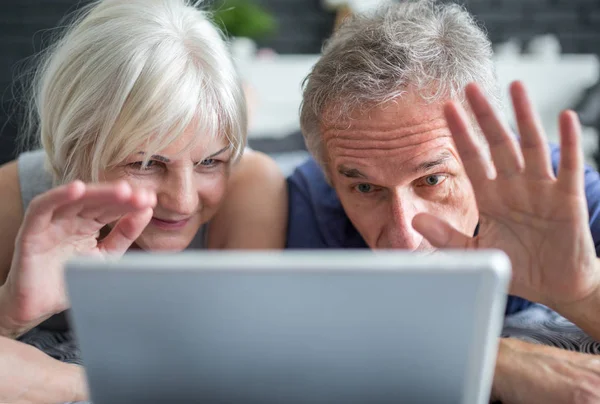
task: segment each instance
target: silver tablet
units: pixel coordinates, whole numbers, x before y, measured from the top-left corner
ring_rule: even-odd
[[[72,306],[72,319],[86,369],[94,404],[167,403],[395,403],[488,403],[510,275],[510,260],[502,253],[493,251],[471,252],[448,252],[426,255],[401,252],[348,251],[306,251],[300,252],[201,252],[173,254],[129,254],[119,261],[75,260],[67,265],[66,278]]]

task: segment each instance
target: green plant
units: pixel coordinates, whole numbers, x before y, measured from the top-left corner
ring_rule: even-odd
[[[229,36],[240,37],[247,37],[255,40],[264,38],[274,33],[277,28],[275,17],[251,0],[221,0],[215,2],[213,6],[213,16],[216,23],[220,25]]]

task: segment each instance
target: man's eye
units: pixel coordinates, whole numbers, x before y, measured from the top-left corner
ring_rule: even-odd
[[[427,186],[435,186],[441,184],[446,178],[446,176],[440,175],[430,175],[426,177],[425,176],[424,181]]]
[[[359,193],[367,194],[373,192],[374,188],[374,186],[370,184],[366,183],[363,183],[356,185],[355,188]]]

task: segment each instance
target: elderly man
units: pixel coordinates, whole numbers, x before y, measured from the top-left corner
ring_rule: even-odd
[[[469,14],[457,5],[435,4],[430,1],[415,1],[397,4],[376,15],[356,18],[343,25],[331,38],[305,84],[301,123],[306,143],[314,158],[296,170],[289,180],[290,204],[288,248],[390,248],[420,251],[437,248],[500,248],[510,256],[513,267],[512,295],[506,313],[520,311],[533,302],[543,303],[574,322],[590,335],[600,340],[600,266],[597,256],[600,239],[600,180],[597,173],[583,166],[577,117],[567,110],[560,117],[561,150],[549,149],[521,82],[510,86],[521,142],[516,142],[494,111],[500,102],[493,70],[491,44]],[[492,396],[506,403],[533,403],[600,402],[600,361],[593,356],[503,338],[500,345]]]

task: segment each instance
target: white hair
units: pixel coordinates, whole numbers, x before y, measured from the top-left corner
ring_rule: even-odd
[[[471,82],[478,82],[495,107],[500,107],[500,96],[493,65],[491,43],[469,13],[460,5],[438,3],[432,0],[401,1],[372,14],[355,16],[340,26],[324,47],[322,56],[304,82],[303,102],[301,108],[301,128],[309,151],[326,172],[327,159],[321,140],[320,127],[323,122],[347,119],[354,110],[380,105],[401,97],[408,87],[414,88],[425,101],[434,102],[449,98],[464,101],[464,87]]]
[[[82,9],[69,29],[43,56],[43,60],[35,74],[32,90],[32,103],[28,119],[29,130],[45,150],[48,164],[57,184],[77,179],[98,181],[100,172],[123,161],[126,157],[144,147],[148,156],[172,143],[186,131],[194,130],[194,141],[205,136],[226,137],[234,151],[232,162],[238,159],[245,146],[247,130],[246,105],[241,85],[222,34],[209,20],[206,13],[187,0],[99,0]]]

